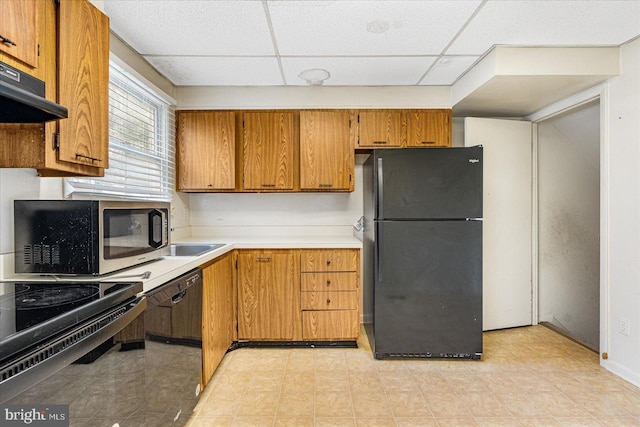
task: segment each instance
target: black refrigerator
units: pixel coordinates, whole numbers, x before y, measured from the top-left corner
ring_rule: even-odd
[[[482,349],[482,182],[483,171],[482,146],[465,148],[396,149],[374,150],[363,165],[364,197],[363,287],[365,328],[375,359],[441,358],[481,359]]]

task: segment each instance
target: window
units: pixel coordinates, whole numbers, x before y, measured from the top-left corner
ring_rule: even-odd
[[[174,145],[174,125],[175,115],[174,106],[169,104],[119,66],[112,62],[110,66],[109,99],[109,167],[102,178],[71,178],[65,180],[65,196],[81,194],[132,199],[141,199],[170,201],[175,178]]]

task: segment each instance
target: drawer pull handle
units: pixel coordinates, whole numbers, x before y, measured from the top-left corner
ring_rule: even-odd
[[[421,141],[421,144],[426,145],[434,145],[435,143],[435,141]]]
[[[270,257],[258,257],[255,259],[259,262],[269,262],[273,259]]]
[[[327,285],[328,287],[331,283],[330,279],[329,281],[328,279],[326,283]]]
[[[326,303],[329,304],[330,304],[331,300],[328,298],[327,297]]]
[[[387,141],[373,141],[373,144],[377,144],[378,145],[383,144],[387,144]]]

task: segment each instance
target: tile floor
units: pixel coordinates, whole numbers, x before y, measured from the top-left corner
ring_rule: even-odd
[[[599,367],[598,355],[542,326],[535,326],[484,333],[484,356],[482,361],[377,361],[373,359],[363,331],[358,349],[241,349],[227,354],[202,396],[195,413],[188,425],[192,427],[209,426],[502,426],[640,426],[640,389]]]

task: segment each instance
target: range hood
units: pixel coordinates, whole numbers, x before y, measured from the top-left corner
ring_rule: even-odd
[[[45,83],[0,61],[0,123],[40,123],[69,117],[67,108],[45,99]]]

